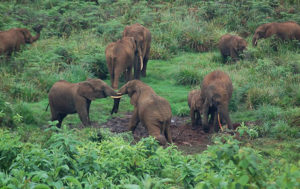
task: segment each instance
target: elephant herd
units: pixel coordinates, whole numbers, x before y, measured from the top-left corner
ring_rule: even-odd
[[[103,81],[99,79],[90,79],[77,83],[70,83],[64,80],[61,80],[55,83],[50,90],[48,95],[52,121],[58,120],[57,126],[60,127],[64,118],[69,114],[78,113],[81,122],[86,126],[91,124],[89,116],[89,112],[91,101],[97,98],[105,98],[109,96],[114,99],[114,105],[111,113],[117,113],[119,106],[120,98],[126,94],[130,97],[130,102],[134,107],[133,113],[128,128],[133,133],[140,121],[146,127],[150,135],[154,137],[163,145],[168,142],[172,144],[172,138],[170,130],[170,126],[172,114],[169,102],[165,99],[157,95],[151,87],[139,80],[141,76],[145,77],[150,52],[151,42],[151,34],[149,30],[140,24],[137,23],[124,28],[122,39],[111,43],[106,47],[105,54],[111,82],[111,87]],[[227,73],[217,70],[206,75],[203,80],[201,86],[201,90],[192,90],[188,96],[188,104],[190,108],[190,115],[194,129],[201,124],[205,132],[209,132],[211,126],[216,133],[222,126],[225,122],[230,130],[233,128],[229,115],[228,106],[232,95],[233,89],[232,82]],[[279,23],[275,22],[261,25],[257,28],[253,36],[252,45],[256,46],[259,39],[270,37],[274,35],[283,40],[300,40],[300,26],[294,22],[291,21]],[[26,28],[18,28],[0,32],[0,55],[6,55],[10,56],[13,51],[18,51],[21,45],[28,43],[32,43],[39,38],[42,25],[33,29],[38,33],[34,38]],[[241,37],[234,35],[226,34],[221,37],[219,41],[219,49],[225,61],[229,56],[233,60],[238,60],[240,55],[247,46],[247,42]],[[120,88],[118,92],[114,90],[119,88],[119,80],[122,73],[127,83]]]

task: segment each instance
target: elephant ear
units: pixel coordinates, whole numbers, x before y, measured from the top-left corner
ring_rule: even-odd
[[[77,91],[79,95],[86,98],[90,100],[94,100],[95,98],[95,91],[94,87],[88,82],[87,81],[79,83],[79,86]]]
[[[130,103],[135,106],[139,105],[138,104],[138,100],[140,95],[140,89],[138,88],[133,90],[131,89],[128,90],[128,95],[131,99],[130,98]]]
[[[30,33],[27,29],[24,28],[20,30],[24,37],[26,43],[30,43],[31,39],[31,37],[32,37]]]

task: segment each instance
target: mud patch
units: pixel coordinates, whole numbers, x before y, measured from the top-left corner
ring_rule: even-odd
[[[192,128],[190,120],[190,117],[181,117],[173,116],[171,122],[171,126],[170,124],[171,130],[172,138],[175,145],[179,147],[177,148],[182,151],[186,154],[190,154],[199,153],[207,149],[207,145],[212,144],[211,139],[212,134],[204,132],[201,126],[195,129]],[[128,132],[127,128],[131,117],[131,113],[127,113],[121,117],[116,117],[109,120],[101,125],[95,122],[92,123],[92,127],[97,128],[108,128],[111,132],[116,133]],[[135,141],[139,141],[142,138],[149,136],[147,129],[139,123],[133,135]],[[260,122],[255,121],[253,122],[245,122],[246,126],[256,125]],[[241,123],[233,123],[234,130],[241,125]],[[75,128],[84,128],[83,124],[78,124]],[[75,125],[69,125],[72,129]]]
[[[206,149],[208,144],[211,144],[210,139],[210,134],[204,132],[201,127],[197,128],[198,129],[193,130],[190,124],[190,117],[179,117],[173,116],[171,122],[171,131],[172,137],[174,144],[178,146],[178,149],[182,150],[184,153],[189,154],[197,153],[201,152]],[[116,117],[107,121],[107,122],[100,125],[93,123],[93,127],[109,128],[111,132],[116,133],[127,132],[128,130],[127,128],[132,114],[128,113],[121,117]],[[133,135],[135,140],[135,141],[139,141],[141,138],[149,136],[147,129],[139,123]]]

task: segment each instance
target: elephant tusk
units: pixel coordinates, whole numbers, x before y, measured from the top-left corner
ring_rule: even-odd
[[[117,93],[118,96],[109,96],[114,99],[122,98],[122,93]]]
[[[122,96],[110,96],[111,98],[116,99],[122,98]]]
[[[140,56],[141,69],[142,71],[143,67],[143,63],[142,56]]]
[[[220,120],[219,112],[218,114],[218,120],[219,126],[222,132],[223,132],[223,130]]]

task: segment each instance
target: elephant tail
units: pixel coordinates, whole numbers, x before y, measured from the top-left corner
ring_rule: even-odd
[[[45,110],[46,111],[48,111],[49,103],[48,104]]]

